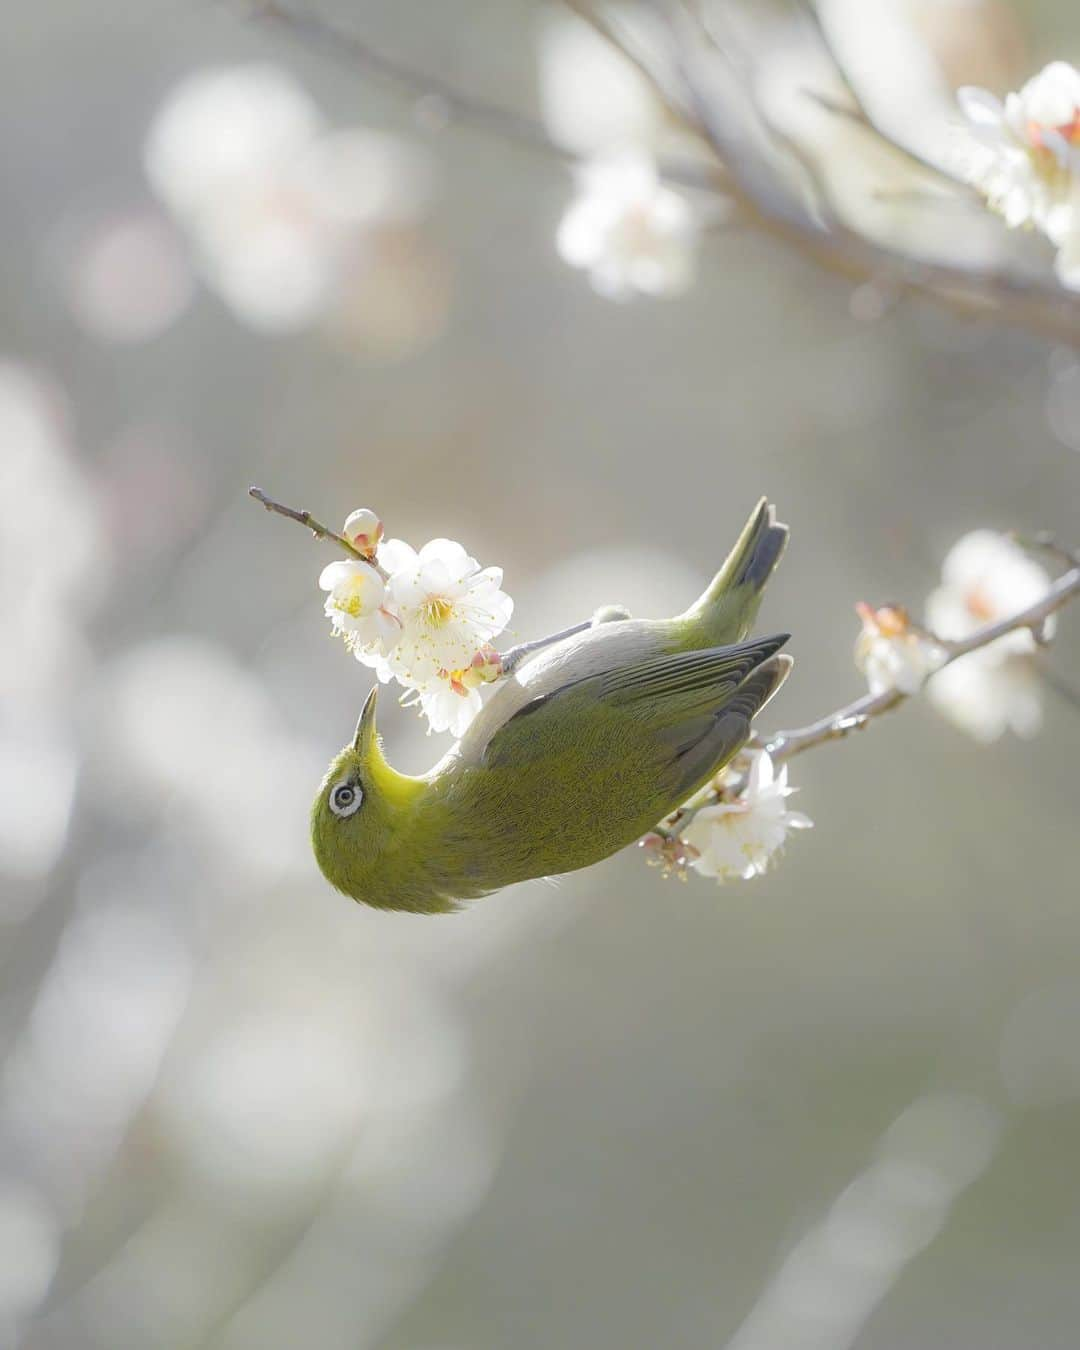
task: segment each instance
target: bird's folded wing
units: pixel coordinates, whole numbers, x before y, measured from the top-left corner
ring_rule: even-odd
[[[645,723],[661,735],[669,727],[676,740],[697,740],[749,675],[788,640],[785,634],[730,646],[656,656],[571,681],[525,705],[496,731],[482,752],[482,762],[491,768],[501,763],[525,763],[538,757],[551,746],[550,719],[558,719],[560,732],[573,736],[577,721],[590,722],[605,708],[625,721]]]
[[[740,685],[750,672],[780,649],[789,638],[784,634],[728,646],[657,656],[607,672],[597,678],[597,696],[612,706],[630,709],[642,708],[650,713],[662,707],[670,709],[672,719],[715,710]]]

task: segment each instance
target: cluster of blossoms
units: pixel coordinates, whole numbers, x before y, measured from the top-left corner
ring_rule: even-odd
[[[967,181],[977,188],[1010,227],[1030,227],[1041,231],[1057,249],[1056,272],[1063,285],[1080,290],[1080,71],[1068,63],[1056,60],[1002,102],[983,88],[961,87],[957,98],[966,119],[965,135],[957,150],[957,167]]]
[[[763,874],[784,845],[789,831],[810,828],[813,822],[803,813],[787,809],[786,799],[796,790],[788,785],[786,764],[777,770],[768,752],[756,751],[740,757],[715,780],[641,841],[649,864],[660,867],[665,876],[674,875],[685,880],[689,869],[722,883],[734,879],[748,880]]]
[[[318,584],[327,594],[324,609],[335,634],[341,636],[358,660],[375,670],[381,681],[397,680],[428,720],[430,730],[463,734],[482,704],[479,688],[501,677],[502,663],[491,642],[504,630],[512,614],[513,600],[501,590],[502,570],[496,567],[481,568],[459,543],[446,539],[433,539],[417,552],[401,539],[383,539],[383,526],[374,512],[360,508],[347,518],[342,535],[360,557],[330,563],[321,573]]]
[[[1043,599],[1051,584],[1049,574],[1010,537],[983,528],[963,536],[945,557],[941,584],[928,596],[925,629],[915,625],[902,607],[856,606],[863,625],[855,647],[855,662],[866,675],[871,693],[878,694],[893,689],[907,695],[916,694],[931,675],[927,694],[937,710],[981,743],[996,740],[1009,728],[1021,736],[1033,736],[1041,726],[1042,710],[1038,675],[1032,659],[1037,644],[1029,628],[1018,628],[945,665],[949,643],[966,641],[984,627],[1006,619]],[[1053,633],[1053,618],[1044,627],[1047,638]]]

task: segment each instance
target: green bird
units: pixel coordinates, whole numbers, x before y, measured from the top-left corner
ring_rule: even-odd
[[[749,739],[752,719],[776,692],[791,669],[791,657],[776,654],[789,635],[744,641],[757,613],[764,588],[783,552],[789,532],[762,498],[720,571],[697,602],[678,617],[657,621],[633,619],[617,608],[599,612],[590,624],[547,645],[532,644],[507,658],[510,669],[465,734],[429,773],[415,777],[398,773],[385,760],[375,726],[376,689],[367,698],[352,742],[332,761],[314,802],[311,819],[313,851],[327,881],[344,893],[375,908],[433,915],[525,879],[555,875],[592,865],[639,838],[709,781]]]

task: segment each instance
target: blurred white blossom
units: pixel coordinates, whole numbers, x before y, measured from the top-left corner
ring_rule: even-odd
[[[917,693],[930,673],[938,666],[944,654],[939,646],[913,629],[906,611],[898,606],[887,606],[876,609],[861,603],[855,607],[863,625],[856,642],[854,654],[855,664],[866,676],[871,693],[876,695],[893,689],[908,695]]]
[[[723,882],[738,878],[747,879],[763,874],[785,842],[789,830],[811,828],[812,822],[805,814],[787,809],[786,799],[796,790],[788,785],[786,764],[777,773],[768,752],[757,752],[753,757],[746,786],[738,795],[698,807],[692,819],[681,832],[684,839],[696,852],[688,864],[701,875]]]
[[[942,638],[959,641],[1040,601],[1051,585],[1047,571],[1011,539],[992,530],[979,529],[961,538],[948,554],[943,565],[942,585],[929,596],[926,611],[929,628]],[[1042,719],[1042,701],[1038,676],[1030,660],[1036,644],[1030,629],[1022,628],[1003,635],[990,644],[956,660],[937,673],[927,688],[933,704],[961,729],[984,743],[996,740],[1009,729],[1026,738],[1038,733]],[[1055,630],[1053,615],[1043,626],[1048,637]]]
[[[1064,284],[1080,288],[1080,71],[1065,61],[1051,62],[1018,91],[1009,93],[1003,102],[985,90],[969,86],[959,89],[958,100],[966,119],[966,135],[957,146],[958,168],[1010,227],[1034,226],[1058,248],[1057,272]]]
[[[982,743],[992,743],[1009,730],[1024,738],[1031,738],[1041,730],[1043,716],[1041,688],[1036,670],[1026,657],[1007,654],[1003,657],[987,656],[988,648],[956,660],[934,675],[928,686],[928,696],[935,707],[961,730]]]
[[[951,640],[963,640],[988,624],[996,623],[1041,600],[1052,584],[1047,571],[1010,537],[988,529],[978,529],[962,537],[947,554],[942,567],[942,584],[927,598],[927,624],[936,635]],[[1020,629],[998,638],[985,652],[1032,652],[1036,645],[1029,629]],[[1054,632],[1055,623],[1053,615],[1045,623],[1048,637]]]
[[[208,282],[243,320],[269,331],[290,331],[335,314],[350,301],[356,280],[364,274],[370,254],[379,248],[378,231],[413,225],[425,212],[430,196],[430,172],[426,158],[418,150],[390,136],[358,128],[326,132],[313,102],[288,74],[271,66],[255,65],[204,71],[183,82],[166,100],[148,132],[145,156],[149,180],[189,233]]]
[[[570,265],[587,271],[594,289],[612,299],[626,299],[638,294],[653,296],[673,295],[685,290],[693,279],[701,226],[691,201],[661,183],[655,162],[643,152],[626,152],[585,164],[580,171],[579,192],[559,223],[556,240],[559,255]]]
[[[181,216],[201,214],[219,193],[227,193],[244,181],[256,182],[308,145],[322,129],[318,109],[300,86],[284,71],[268,63],[200,70],[179,83],[161,105],[149,129],[145,145],[145,168],[157,194]]]
[[[145,342],[167,329],[187,307],[195,287],[185,243],[166,217],[154,209],[114,214],[83,229],[64,256],[62,269],[68,301],[74,317],[89,334],[106,342],[129,343]]]

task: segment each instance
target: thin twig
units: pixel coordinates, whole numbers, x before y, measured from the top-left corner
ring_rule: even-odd
[[[252,485],[248,491],[248,495],[261,504],[266,510],[297,522],[309,529],[315,538],[333,542],[351,557],[374,567],[385,579],[387,574],[373,558],[369,557],[359,550],[344,537],[315,519],[309,511],[289,507],[270,498],[258,487]]]

